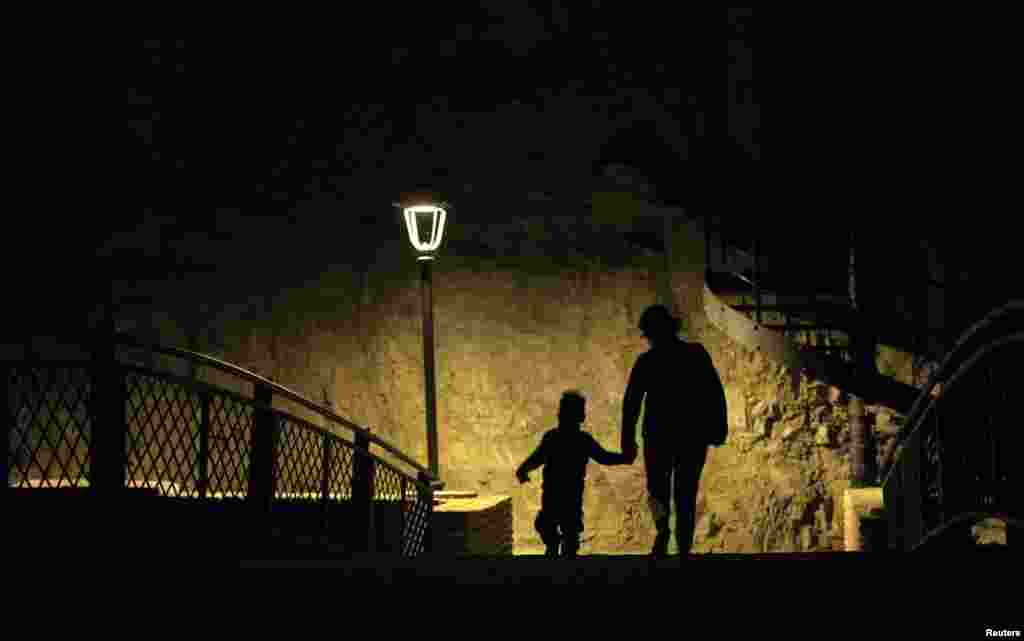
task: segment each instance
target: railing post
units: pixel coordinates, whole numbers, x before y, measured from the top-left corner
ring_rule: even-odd
[[[10,478],[14,453],[11,446],[12,438],[14,431],[14,418],[10,410],[11,388],[11,367],[0,367],[0,390],[1,394],[0,398],[3,404],[0,408],[0,419],[3,423],[2,428],[5,446],[2,461],[2,472],[4,480],[4,490],[10,487]]]
[[[356,539],[354,548],[358,551],[375,552],[376,536],[374,518],[374,480],[375,472],[373,459],[369,452],[370,439],[365,433],[357,432],[355,436],[355,446],[353,459],[352,490],[352,505],[354,512],[352,536]]]
[[[713,271],[712,266],[713,261],[712,252],[712,239],[710,225],[710,213],[703,213],[704,226],[705,248],[705,255],[706,271]]]
[[[1011,552],[1015,551],[1019,553],[1024,545],[1024,527],[1022,527],[1013,522],[1006,521],[1006,546]]]
[[[330,482],[330,465],[332,460],[333,448],[333,443],[331,435],[325,432],[322,436],[322,452],[320,489],[321,499],[321,530],[324,536],[329,536]]]
[[[726,262],[726,246],[728,241],[725,235],[725,231],[723,230],[723,226],[718,224],[719,220],[715,220],[715,229],[718,233],[719,247],[719,256],[723,271],[727,271]]]
[[[875,478],[871,461],[873,454],[870,444],[869,428],[866,423],[865,416],[865,407],[863,398],[856,394],[850,393],[848,405],[849,429],[851,440],[851,475],[854,487],[866,487],[874,484]]]
[[[404,476],[400,478],[400,489],[397,503],[399,520],[398,529],[397,544],[394,548],[400,556],[406,549],[407,543],[407,521],[405,505],[408,499],[408,479]]]
[[[902,498],[904,493],[901,475],[901,471],[898,465],[891,467],[892,471],[888,476],[883,486],[883,503],[887,525],[886,541],[888,550],[895,551],[903,551],[903,526],[905,518]]]
[[[872,312],[869,305],[864,304],[869,292],[864,276],[866,272],[863,255],[858,251],[862,245],[856,234],[851,232],[848,274],[850,295],[855,311],[855,324],[849,331],[851,350],[854,361],[853,368],[856,381],[866,383],[872,379],[875,369],[875,345],[867,313]],[[877,476],[872,434],[865,421],[864,393],[850,395],[849,408],[849,422],[851,441],[852,480],[855,486],[866,486],[874,484]]]
[[[198,492],[200,500],[207,498],[209,486],[209,461],[210,451],[209,446],[211,394],[205,390],[200,392],[201,415],[200,420],[199,451]]]
[[[433,552],[433,493],[432,478],[421,471],[418,476],[421,485],[417,487],[418,498],[420,502],[427,506],[427,513],[426,522],[423,535],[423,552],[428,553]]]
[[[116,360],[116,342],[112,329],[94,344],[92,368],[92,393],[89,403],[91,436],[89,442],[89,480],[91,489],[98,493],[107,494],[122,491],[125,486],[127,455],[127,431],[126,409],[127,393],[124,375]]]
[[[249,471],[247,500],[253,508],[253,516],[258,519],[269,517],[275,490],[275,464],[277,433],[277,422],[272,410],[272,389],[265,385],[256,384],[254,397],[256,402],[251,435],[250,466]]]
[[[901,477],[901,499],[903,514],[901,539],[904,551],[909,551],[921,541],[924,533],[924,526],[922,517],[923,489],[921,481],[921,467],[923,460],[921,430],[915,430],[908,438],[900,455],[899,470]]]
[[[754,285],[755,307],[755,319],[757,324],[761,325],[762,320],[761,309],[761,292],[760,269],[760,244],[759,240],[756,236],[753,242],[754,266]]]

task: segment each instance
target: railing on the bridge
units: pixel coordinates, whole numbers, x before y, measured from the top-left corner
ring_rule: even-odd
[[[1013,401],[1020,363],[1024,361],[1024,301],[1015,300],[992,312],[964,333],[915,402],[892,451],[882,466],[889,469],[882,485],[889,528],[889,547],[903,550],[924,549],[964,543],[964,528],[984,518],[1000,518],[1007,523],[1008,536],[1024,525],[1024,508],[1020,490],[1024,484],[1019,465],[1012,458],[1020,455],[1024,444],[1019,415]]]
[[[0,408],[9,450],[3,460],[9,491],[25,494],[27,489],[84,488],[92,496],[115,496],[134,490],[192,502],[241,504],[248,515],[265,515],[302,512],[322,515],[315,533],[330,540],[344,539],[352,551],[374,550],[377,541],[386,541],[385,550],[413,557],[427,549],[434,491],[443,486],[424,468],[389,443],[288,388],[232,364],[189,350],[148,344],[126,335],[106,336],[89,347],[92,356],[76,360],[50,360],[28,357],[17,361],[0,361],[0,380],[6,402]],[[252,397],[198,379],[151,366],[157,356],[182,361],[193,372],[203,366],[228,374],[233,383],[252,384]],[[274,407],[275,402],[300,406],[320,419],[323,427]],[[126,349],[145,354],[146,367],[124,357]]]

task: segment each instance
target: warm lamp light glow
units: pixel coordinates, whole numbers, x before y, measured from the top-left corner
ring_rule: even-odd
[[[430,254],[437,250],[440,245],[443,236],[446,212],[443,208],[435,205],[417,205],[403,208],[403,211],[410,242],[416,250],[422,254],[418,260],[429,260],[434,257]]]

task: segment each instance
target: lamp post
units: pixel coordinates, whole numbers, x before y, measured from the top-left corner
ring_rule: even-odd
[[[431,195],[418,194],[405,197],[398,205],[401,209],[410,243],[417,254],[417,260],[421,267],[422,312],[426,422],[427,440],[428,468],[435,478],[440,479],[436,409],[436,395],[433,326],[432,279],[432,264],[442,242],[447,214],[447,205]]]

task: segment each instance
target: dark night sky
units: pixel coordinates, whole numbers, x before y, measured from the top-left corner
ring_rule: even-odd
[[[218,207],[238,207],[253,215],[282,215],[295,202],[322,192],[389,202],[395,192],[418,184],[433,184],[454,192],[497,188],[517,192],[552,189],[576,195],[595,171],[594,162],[611,155],[645,156],[652,169],[687,160],[755,157],[759,152],[751,140],[725,145],[727,50],[730,24],[725,9],[661,16],[641,15],[620,4],[618,10],[582,7],[568,12],[557,3],[489,3],[459,16],[432,16],[426,24],[409,17],[403,27],[348,20],[328,42],[314,37],[226,38],[222,41],[142,41],[132,53],[129,92],[131,155],[137,173],[132,209],[177,217]],[[740,83],[739,93],[750,98],[751,85]],[[732,72],[744,77],[740,62]]]
[[[999,188],[1013,183],[1010,166],[982,148],[985,141],[999,141],[1012,109],[1005,37],[992,37],[979,49],[945,38],[940,17],[926,30],[915,15],[880,23],[869,16],[773,11],[771,20],[747,10],[709,8],[653,14],[626,3],[523,3],[492,1],[449,15],[392,8],[384,19],[350,12],[315,31],[282,33],[240,28],[218,37],[140,40],[126,48],[129,136],[127,173],[115,177],[126,193],[125,202],[69,217],[58,234],[41,215],[26,223],[69,268],[25,270],[28,245],[9,247],[4,257],[18,274],[11,287],[37,311],[63,305],[61,295],[94,300],[105,274],[133,275],[133,252],[187,261],[165,245],[193,237],[236,246],[246,244],[247,228],[305,227],[303,203],[324,201],[342,215],[389,216],[397,192],[426,183],[440,188],[477,218],[496,214],[486,203],[530,203],[529,194],[542,191],[572,207],[588,196],[601,160],[631,160],[652,177],[663,199],[731,218],[740,228],[755,220],[826,241],[852,220],[879,238],[907,228],[906,239],[931,235],[949,243],[962,263],[1004,276],[1014,270],[1016,235],[1003,233],[1012,217]],[[761,162],[760,105],[767,96],[771,104],[772,154]],[[967,22],[973,34],[992,28],[984,17],[953,12],[951,23]],[[115,260],[92,260],[114,252]]]
[[[388,216],[399,192],[423,186],[435,187],[476,218],[500,215],[487,205],[499,201],[513,209],[538,194],[582,208],[605,161],[630,162],[652,178],[663,201],[692,203],[699,188],[722,198],[717,167],[746,165],[759,156],[749,47],[754,29],[749,12],[716,8],[652,15],[622,3],[540,3],[481,2],[457,15],[393,13],[384,19],[353,12],[332,29],[316,32],[230,34],[220,38],[141,40],[128,50],[129,152],[126,208],[89,218],[80,233],[66,235],[98,256],[115,256],[96,263],[119,274],[140,272],[127,266],[141,254],[188,261],[181,239],[196,238],[244,246],[248,228],[315,229],[303,213],[308,202],[326,202],[342,216]]]
[[[527,194],[540,191],[572,204],[587,198],[601,161],[628,160],[651,176],[662,199],[698,208],[709,202],[717,215],[815,234],[824,215],[833,226],[851,222],[891,235],[906,229],[909,240],[929,233],[977,245],[988,229],[968,229],[922,202],[930,181],[957,188],[955,164],[944,162],[943,140],[917,101],[951,72],[945,61],[933,71],[918,51],[942,50],[924,36],[919,49],[906,45],[897,23],[870,26],[870,48],[860,37],[841,40],[839,15],[797,21],[798,14],[773,17],[767,57],[775,145],[769,162],[761,165],[759,131],[762,71],[755,86],[752,60],[763,22],[749,10],[713,8],[652,14],[627,3],[512,3],[491,0],[457,13],[412,15],[407,7],[384,18],[350,13],[333,28],[317,32],[229,34],[219,39],[139,41],[129,50],[129,202],[124,215],[96,221],[88,244],[100,252],[191,235],[224,233],[217,218],[282,220],[301,228],[298,204],[327,197],[338,203],[339,215],[385,216],[399,191],[422,185],[436,186],[479,218],[495,214],[492,202],[528,202]]]
[[[61,268],[24,270],[27,247],[10,247],[4,257],[19,273],[11,292],[35,312],[24,321],[30,326],[58,311],[94,306],[108,288],[110,279],[160,280],[165,262],[190,262],[189,243],[248,248],[253,232],[265,237],[285,228],[293,239],[313,222],[303,218],[311,201],[363,220],[395,215],[391,205],[401,191],[424,186],[436,187],[475,218],[503,215],[484,205],[497,201],[526,212],[537,193],[571,207],[584,206],[604,161],[630,161],[651,177],[664,201],[693,200],[697,189],[722,193],[708,178],[725,162],[737,167],[759,157],[753,105],[729,105],[729,100],[753,101],[749,50],[755,25],[747,12],[720,8],[645,14],[626,3],[527,3],[487,2],[461,6],[457,15],[442,14],[436,7],[388,8],[385,16],[350,11],[317,31],[272,32],[241,28],[218,37],[152,39],[129,43],[124,60],[127,74],[129,143],[125,175],[116,176],[126,195],[83,216],[68,216],[57,234],[41,216],[27,221],[28,231],[47,238],[47,252],[61,258]],[[282,242],[275,256],[286,259],[292,247]]]

